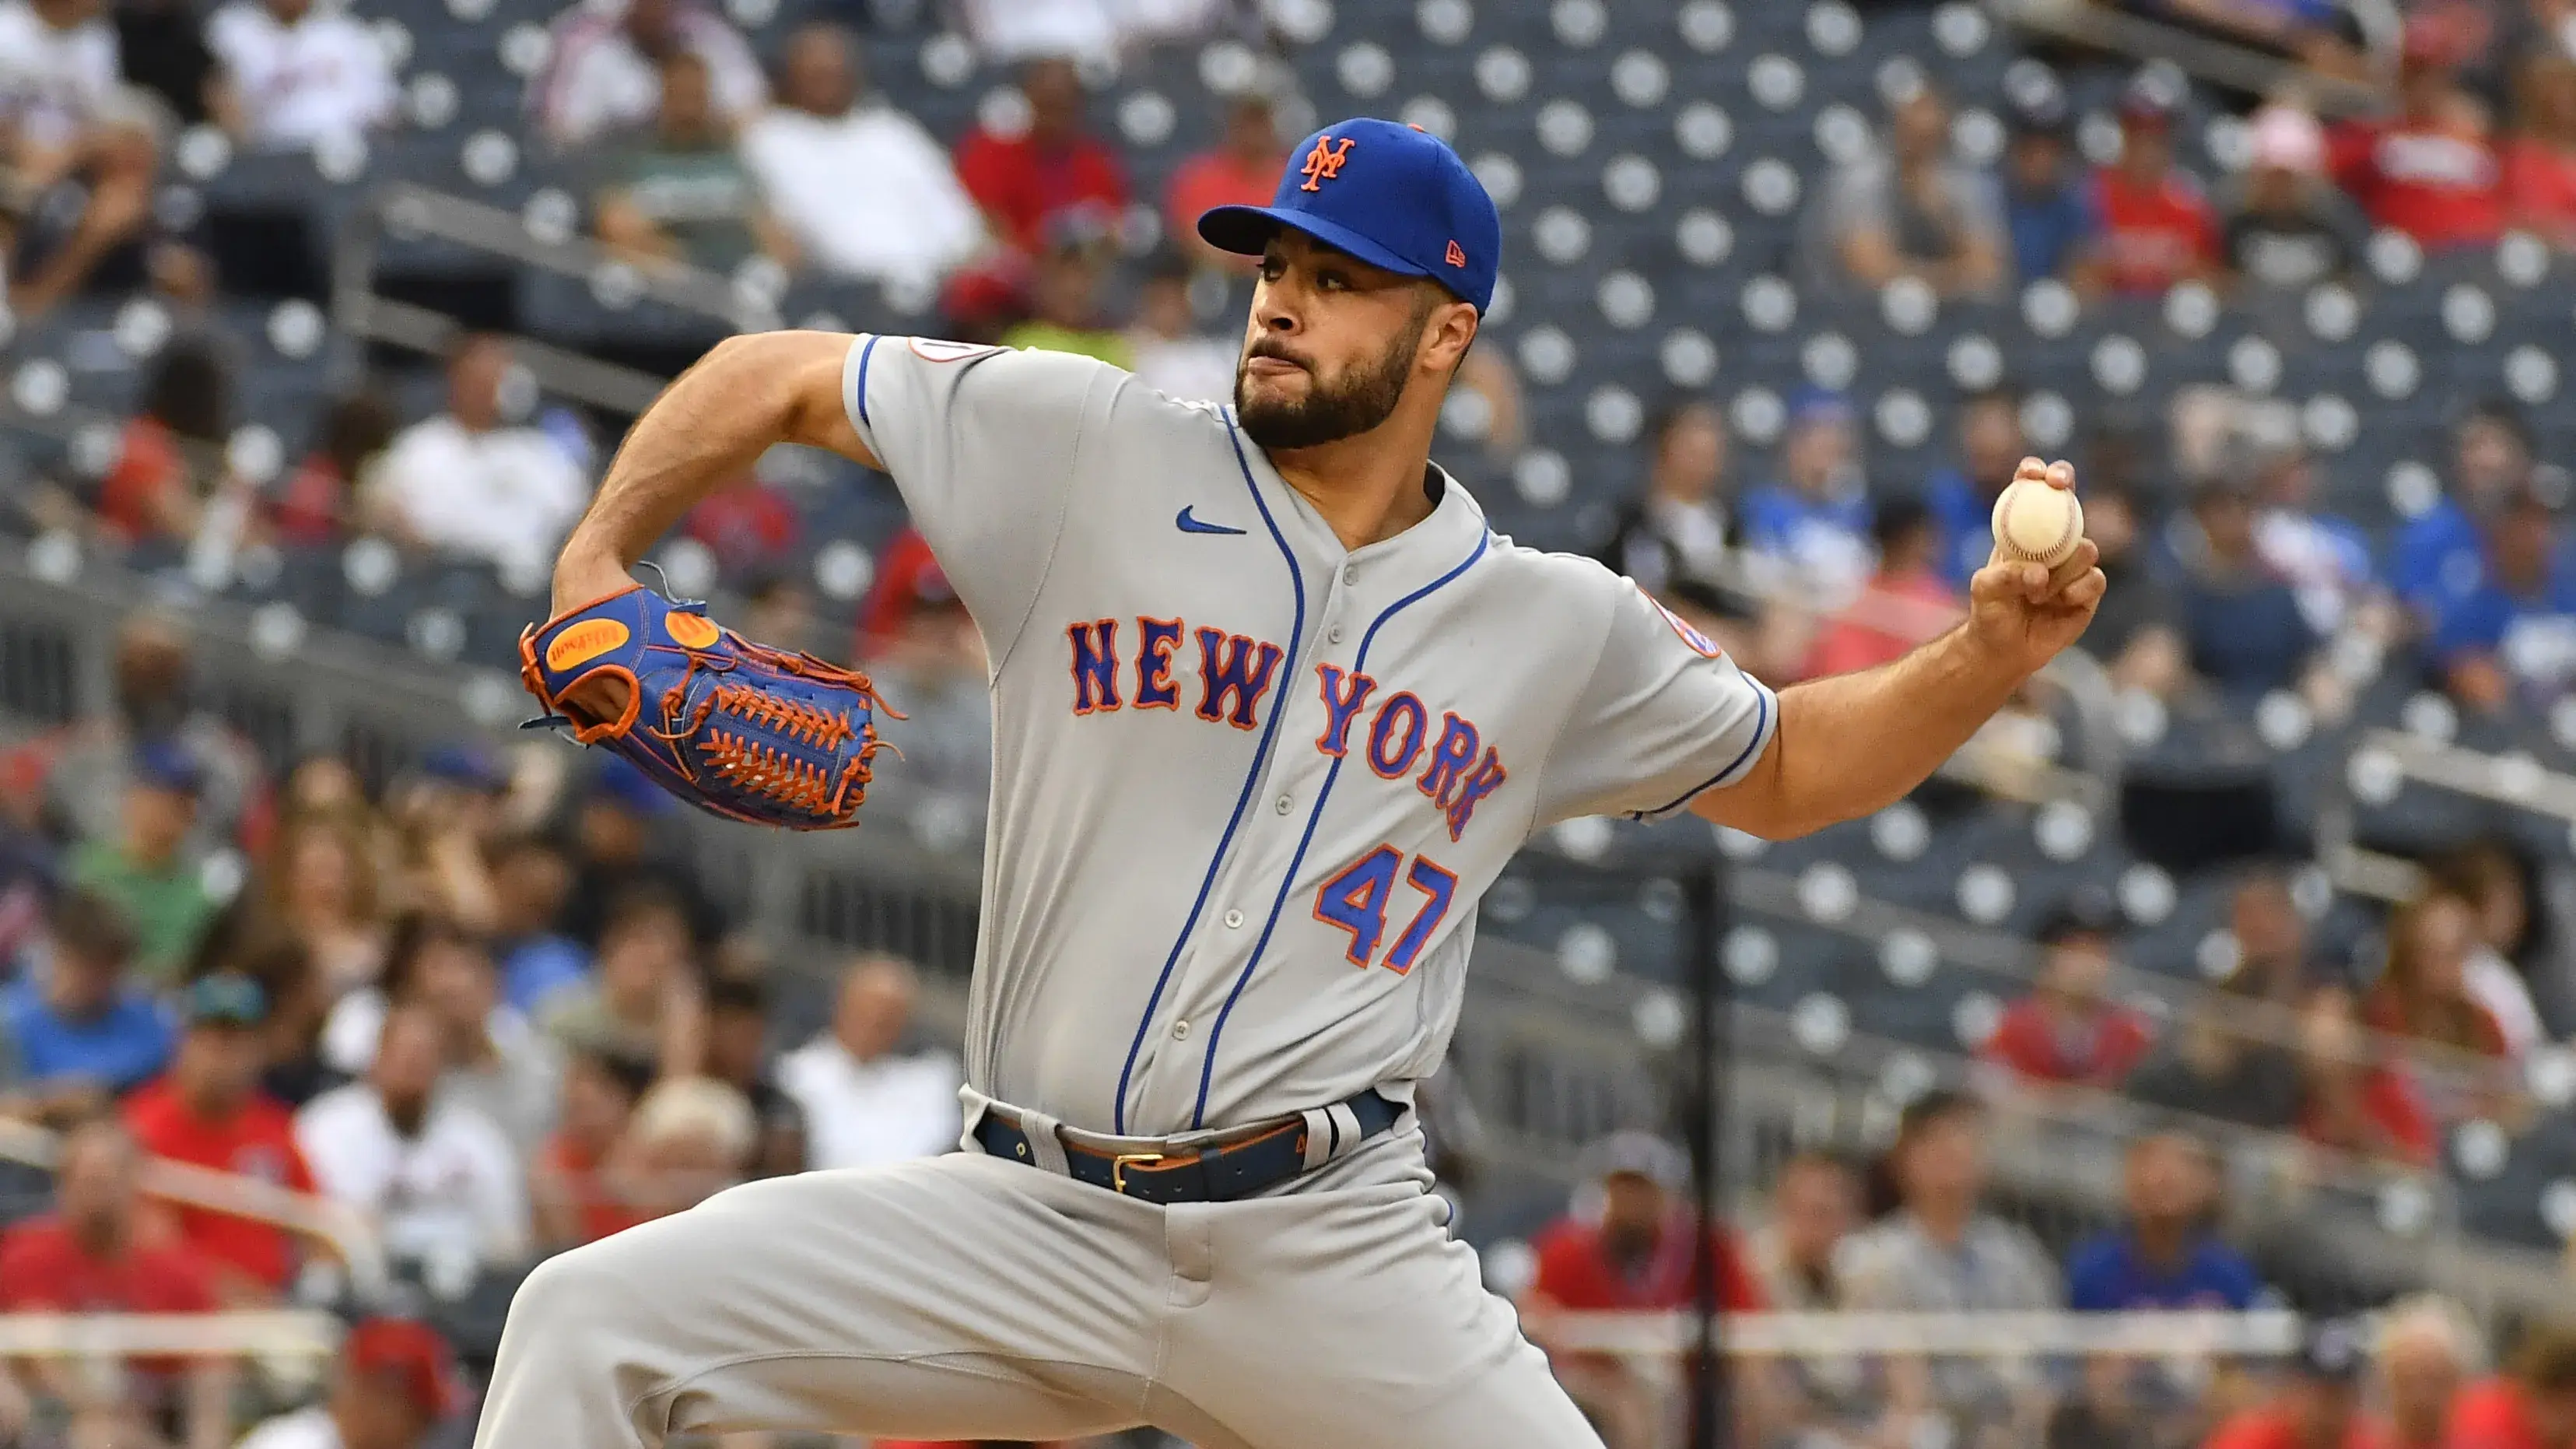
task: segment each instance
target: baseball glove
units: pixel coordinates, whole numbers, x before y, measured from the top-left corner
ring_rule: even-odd
[[[671,600],[639,584],[525,630],[520,641],[523,681],[547,712],[527,727],[567,727],[576,743],[607,746],[682,800],[726,818],[805,831],[854,826],[870,781],[877,714],[901,718],[883,703],[866,676],[805,654],[785,652],[741,637],[704,617],[701,605]]]

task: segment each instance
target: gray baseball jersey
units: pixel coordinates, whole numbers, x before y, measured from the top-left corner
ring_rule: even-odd
[[[1085,357],[863,335],[847,353],[843,401],[860,438],[888,471],[989,649],[995,748],[979,948],[965,1048],[974,1090],[1093,1131],[1159,1136],[1289,1115],[1376,1088],[1399,1100],[1440,1062],[1457,1015],[1480,896],[1533,831],[1570,816],[1666,813],[1750,770],[1777,728],[1777,699],[1699,633],[1592,560],[1522,548],[1493,533],[1466,489],[1433,468],[1431,516],[1395,537],[1350,551],[1218,405],[1177,403]]]
[[[967,1038],[969,1091],[1090,1130],[1156,1137],[1322,1109],[1371,1087],[1401,1100],[1439,1061],[1456,1016],[1479,896],[1534,828],[1572,815],[1669,810],[1749,769],[1776,728],[1776,700],[1685,625],[1593,562],[1524,550],[1492,534],[1466,490],[1432,470],[1433,512],[1396,538],[1349,551],[1217,407],[1177,404],[1085,358],[863,336],[848,353],[844,401],[862,439],[888,469],[990,650],[995,754],[981,937]],[[478,1434],[481,1448],[659,1446],[676,1433],[814,1429],[929,1439],[1055,1439],[1152,1422],[1209,1449],[1602,1449],[1598,1438],[1480,1276],[1421,1170],[1418,1134],[1394,1132],[1266,1197],[1158,1207],[978,1152],[759,1182],[548,1261],[516,1294]]]

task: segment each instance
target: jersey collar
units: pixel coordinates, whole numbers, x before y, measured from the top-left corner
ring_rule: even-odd
[[[1230,406],[1226,415],[1234,425],[1234,441],[1256,486],[1270,502],[1288,540],[1301,556],[1324,560],[1328,566],[1400,564],[1399,578],[1419,572],[1426,578],[1448,571],[1488,528],[1484,512],[1459,481],[1436,463],[1429,464],[1425,482],[1438,496],[1431,513],[1404,531],[1354,550],[1345,548],[1337,535],[1312,504],[1277,472],[1264,452],[1241,433]]]

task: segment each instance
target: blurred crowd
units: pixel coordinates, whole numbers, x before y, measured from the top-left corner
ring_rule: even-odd
[[[2039,1098],[2109,1092],[2202,1123],[2297,1135],[2335,1155],[2422,1168],[2433,1166],[2446,1131],[2472,1119],[2519,1126],[2536,1109],[2524,1096],[2524,1059],[2571,1034],[2576,982],[2559,952],[2535,949],[2523,864],[2502,844],[2481,841],[2433,860],[2424,889],[2394,910],[2376,938],[2334,946],[2319,940],[2293,899],[2290,879],[2269,866],[2246,870],[2233,892],[2213,991],[2170,1027],[2127,1003],[2111,906],[2079,895],[2038,932],[2042,953],[2029,994],[2005,1006],[1980,1051],[1999,1091]]]
[[[1117,133],[1094,117],[1083,64],[1244,23],[1231,5],[1042,6],[966,5],[959,16],[986,56],[1019,68],[965,133],[943,140],[868,85],[851,32],[825,21],[795,28],[765,57],[718,11],[690,0],[625,0],[566,12],[526,96],[530,129],[598,178],[584,209],[603,244],[640,265],[829,275],[916,291],[946,336],[1088,353],[1179,397],[1230,396],[1235,348],[1228,290],[1242,264],[1198,243],[1190,220],[1206,206],[1267,198],[1305,104],[1275,75],[1228,95],[1221,132],[1142,196]],[[2012,88],[2000,161],[1981,166],[1954,144],[1959,118],[1932,84],[1894,87],[1878,145],[1820,179],[1802,225],[1807,283],[1828,292],[1975,300],[2055,281],[2076,305],[2204,287],[2224,307],[2294,309],[2317,284],[2360,279],[2374,232],[2409,239],[2425,253],[2494,247],[2509,232],[2576,249],[2576,63],[2540,4],[2447,2],[2410,7],[2387,113],[2325,120],[2289,87],[2242,118],[2243,168],[2213,182],[2179,160],[2190,83],[2169,65],[2148,65],[2123,91],[2111,160],[2092,160],[2057,82]],[[2414,668],[2481,717],[2546,708],[2576,675],[2576,586],[2562,514],[2569,484],[2511,400],[2458,399],[2450,453],[2420,508],[2379,529],[2336,514],[2293,403],[2192,386],[2159,418],[2103,418],[2073,430],[2092,531],[2119,588],[2087,644],[2120,684],[2168,703],[2203,694],[2240,705],[2285,692],[2326,723],[2350,711],[2356,673]],[[1780,436],[1749,457],[1714,398],[1675,392],[1656,413],[1630,479],[1585,478],[1579,541],[1695,615],[1768,678],[1783,681],[1877,663],[1947,626],[1983,553],[1989,507],[2032,441],[2009,357],[1994,382],[1951,398],[1948,460],[1919,478],[1876,468],[1851,399],[1817,387],[1789,397]],[[443,407],[412,421],[373,388],[330,400],[284,467],[253,469],[225,445],[240,422],[241,361],[185,323],[153,361],[135,413],[99,476],[61,478],[8,505],[31,527],[73,530],[220,585],[248,554],[384,539],[405,552],[478,560],[530,590],[603,465],[609,421],[545,402],[503,337],[468,336],[451,348]],[[107,156],[136,114],[204,118],[248,145],[311,146],[319,135],[399,122],[363,23],[310,0],[232,0],[194,34],[184,8],[98,15],[94,0],[16,0],[0,10],[0,103],[23,149],[53,126],[66,156]],[[800,642],[839,657],[889,642],[890,624],[953,602],[905,535],[877,549],[870,600],[817,596],[815,498],[773,462],[707,505],[689,527],[712,573]],[[1531,442],[1511,352],[1471,353],[1451,464],[1471,479],[1498,479]],[[127,210],[101,161],[83,161],[88,212]],[[2277,7],[2211,2],[2160,8],[2228,26]],[[76,88],[56,84],[56,54],[106,69]],[[163,260],[146,272],[206,279],[209,266]],[[12,271],[40,293],[47,265]]]
[[[635,259],[729,270],[754,256],[831,276],[931,285],[998,244],[1036,251],[1048,213],[1070,206],[1123,208],[1127,183],[1115,157],[1066,123],[1072,60],[1112,69],[1121,54],[1247,22],[1248,8],[1222,0],[1164,0],[1142,6],[1073,0],[962,4],[957,17],[986,61],[1032,60],[1051,75],[1028,86],[1029,106],[998,134],[981,129],[950,153],[901,112],[871,102],[845,30],[827,24],[797,32],[768,69],[730,19],[699,0],[622,0],[570,8],[555,24],[525,99],[529,131],[595,165],[594,228],[602,241]],[[229,0],[203,11],[181,0],[17,0],[0,13],[0,150],[6,156],[10,307],[35,316],[86,285],[146,286],[192,299],[224,284],[180,217],[153,206],[153,190],[183,138],[206,130],[230,149],[286,153],[345,147],[406,124],[401,60],[366,19],[316,0]],[[1223,190],[1252,163],[1221,149],[1191,184]],[[915,16],[918,2],[874,7]]]
[[[1816,1150],[1777,1163],[1745,1233],[1697,1217],[1683,1154],[1651,1134],[1619,1133],[1594,1145],[1573,1211],[1536,1237],[1518,1294],[1523,1323],[1612,1449],[1652,1449],[1680,1442],[1695,1400],[1690,1365],[1668,1356],[1604,1351],[1581,1336],[1592,1315],[1692,1309],[1703,1281],[1722,1312],[1931,1314],[2251,1312],[2283,1306],[2237,1238],[2211,1145],[2186,1131],[2156,1131],[2128,1145],[2119,1220],[2052,1250],[2005,1212],[1988,1177],[1991,1110],[1974,1096],[1936,1088],[1908,1105],[1884,1154],[1868,1162]],[[1937,1329],[1912,1353],[1740,1353],[1729,1356],[1718,1403],[1741,1444],[1805,1449],[1903,1449],[1928,1444],[2024,1449],[2552,1449],[2576,1442],[2576,1326],[2535,1322],[2508,1345],[2490,1343],[2460,1304],[2429,1294],[2399,1300],[2364,1318],[2309,1318],[2291,1354],[2231,1357],[2176,1344],[2163,1352],[2081,1355],[2039,1338],[2019,1354],[1949,1355]]]
[[[2086,162],[2063,91],[2048,85],[2018,100],[2000,167],[1992,173],[1958,159],[1948,104],[1927,84],[1891,104],[1884,146],[1834,174],[1808,215],[1815,285],[1950,298],[1995,297],[2038,282],[2064,283],[2070,298],[2160,297],[2189,286],[2246,308],[2296,308],[2317,284],[2359,279],[2374,232],[2410,238],[2424,251],[2494,246],[2507,229],[2576,244],[2576,94],[2576,59],[2551,48],[2512,61],[2515,129],[2496,140],[2477,64],[2446,31],[2414,26],[2395,115],[2329,125],[2289,100],[2261,106],[2244,123],[2249,164],[2214,192],[2175,161],[2179,73],[2151,65],[2125,91],[2114,161]],[[2121,686],[2169,703],[2202,694],[2241,706],[2282,693],[2328,723],[2349,714],[2355,683],[2388,665],[2419,672],[2472,716],[2544,711],[2569,685],[2576,614],[2563,470],[2542,458],[2532,422],[2510,398],[2453,402],[2449,453],[2428,496],[2377,532],[2333,511],[2294,403],[2189,385],[2161,418],[2102,417],[2073,430],[2088,524],[2115,587],[2085,645]],[[1782,435],[1757,472],[1738,462],[1726,414],[1710,400],[1677,399],[1655,420],[1641,489],[1604,522],[1603,560],[1696,607],[1768,678],[1791,679],[1887,661],[1952,623],[1988,547],[1991,506],[2033,444],[2008,363],[2000,381],[1956,398],[1949,462],[1919,479],[1887,478],[1870,468],[1864,420],[1846,397],[1813,386],[1788,398]]]
[[[185,629],[145,612],[122,631],[113,711],[11,749],[0,766],[0,1115],[64,1132],[56,1191],[11,1198],[0,1238],[0,1311],[191,1311],[342,1300],[352,1264],[288,1225],[148,1194],[137,1170],[146,1156],[212,1169],[257,1184],[313,1194],[351,1209],[422,1302],[454,1301],[542,1256],[676,1210],[743,1179],[950,1151],[958,1135],[958,1060],[915,1039],[915,970],[892,956],[774,965],[709,889],[667,818],[678,804],[628,770],[568,785],[559,752],[539,749],[519,768],[475,745],[439,750],[374,793],[339,759],[314,758],[272,782],[238,735],[192,703]],[[161,1389],[39,1372],[0,1380],[0,1436],[31,1444],[224,1445],[253,1393],[230,1376],[141,1373]],[[380,1352],[416,1364],[422,1327]],[[791,1024],[779,999],[803,987],[807,1010]],[[408,1441],[350,1439],[348,1449],[407,1449]]]

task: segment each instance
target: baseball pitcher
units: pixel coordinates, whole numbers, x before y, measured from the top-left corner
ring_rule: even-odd
[[[781,442],[827,448],[890,474],[988,645],[995,753],[961,1154],[755,1183],[543,1264],[514,1303],[477,1442],[485,1449],[627,1449],[695,1431],[828,1430],[906,1438],[1058,1439],[1152,1423],[1207,1449],[1571,1449],[1600,1443],[1447,1228],[1409,1105],[1455,1024],[1481,895],[1532,832],[1572,816],[1684,812],[1775,839],[1879,810],[1916,786],[2089,620],[2105,587],[2089,543],[2058,568],[1997,560],[1976,575],[1967,622],[1892,666],[1773,692],[1631,583],[1584,559],[1516,547],[1428,456],[1444,396],[1494,296],[1501,237],[1495,204],[1447,145],[1405,125],[1361,118],[1327,127],[1293,153],[1273,206],[1216,208],[1197,223],[1211,244],[1261,259],[1232,407],[1174,402],[1095,360],[911,338],[781,331],[719,345],[641,417],[558,564],[555,607],[587,628],[566,661],[642,632],[731,640],[696,614],[629,610],[611,631],[582,610],[635,595],[628,569],[694,502]],[[818,809],[847,806],[868,745],[844,709],[761,705],[758,683],[733,683],[738,720],[829,719],[769,743],[721,740],[725,779]],[[589,739],[638,717],[636,672],[607,670],[540,689]],[[663,740],[689,728],[685,679],[662,694]],[[841,686],[791,659],[778,667],[806,692]],[[2071,488],[2071,468],[2028,461],[2021,476]],[[732,661],[688,652],[689,670],[739,680]],[[799,759],[820,729],[842,754]]]

